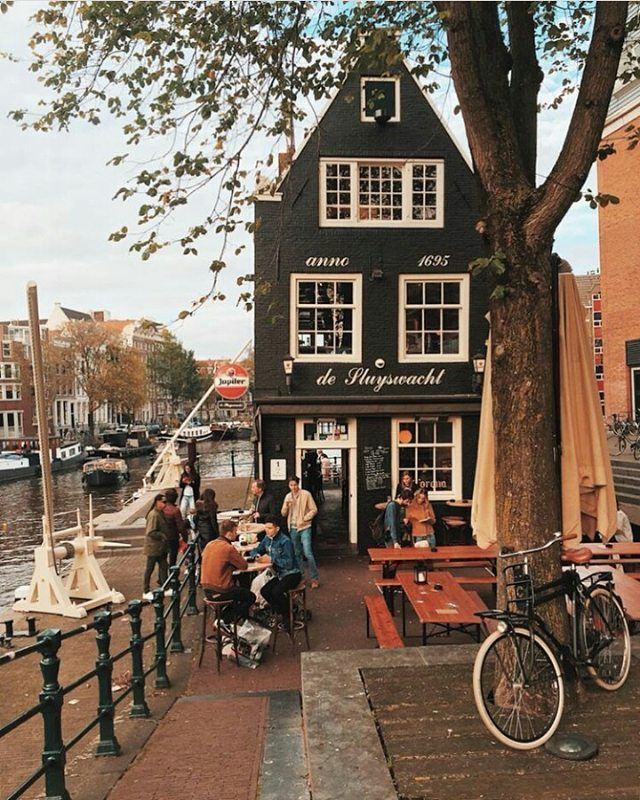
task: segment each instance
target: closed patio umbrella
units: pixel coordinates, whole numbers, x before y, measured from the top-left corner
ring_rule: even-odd
[[[606,541],[616,532],[616,500],[609,455],[585,322],[585,310],[580,300],[576,281],[567,262],[562,260],[558,278],[560,405],[562,526],[564,535],[574,535],[577,545],[583,532],[592,538],[597,529]],[[486,362],[471,521],[477,543],[483,548],[497,542],[494,479],[494,434],[492,414],[490,346]]]

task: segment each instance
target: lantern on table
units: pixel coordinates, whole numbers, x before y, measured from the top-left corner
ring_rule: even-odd
[[[427,568],[425,564],[418,562],[414,567],[414,581],[416,584],[423,585],[428,583],[427,576]]]

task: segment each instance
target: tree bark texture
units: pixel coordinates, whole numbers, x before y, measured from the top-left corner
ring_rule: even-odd
[[[551,252],[556,227],[575,200],[595,157],[614,83],[623,42],[627,3],[597,3],[592,39],[575,108],[564,145],[549,178],[537,189],[535,183],[537,93],[541,78],[536,56],[533,4],[508,4],[509,50],[503,41],[497,3],[444,2],[436,4],[444,17],[453,76],[479,184],[486,201],[486,216],[481,223],[493,254],[500,253],[507,271],[495,278],[501,291],[491,303],[493,416],[495,436],[496,507],[498,544],[516,550],[542,545],[560,526],[560,484],[556,445],[557,421],[554,371],[553,306]],[[560,577],[559,546],[532,560],[539,582]],[[546,616],[559,634],[565,612],[559,602]],[[499,598],[504,599],[504,585],[499,581]]]

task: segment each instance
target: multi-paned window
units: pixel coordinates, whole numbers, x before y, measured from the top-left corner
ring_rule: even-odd
[[[15,438],[23,435],[23,412],[16,410],[14,411],[6,411],[0,412],[0,436],[4,438]]]
[[[392,422],[395,427],[396,456],[394,460],[394,487],[399,483],[404,473],[408,472],[414,481],[424,488],[434,497],[451,497],[461,495],[460,422],[460,418],[419,418],[417,419],[397,419]]]
[[[361,348],[361,276],[347,275],[292,275],[292,311],[291,350],[297,359],[359,361]]]
[[[423,227],[444,227],[444,162],[435,160],[397,160],[363,159],[359,160],[321,159],[320,164],[320,226]]]
[[[405,275],[400,277],[399,294],[400,298],[399,319],[399,361],[453,361],[468,360],[468,346],[469,283],[467,275],[440,275],[431,277]]]

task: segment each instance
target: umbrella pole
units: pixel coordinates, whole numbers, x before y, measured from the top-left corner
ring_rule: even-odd
[[[552,308],[552,341],[554,408],[554,458],[556,469],[556,484],[559,488],[559,518],[556,530],[562,530],[563,518],[562,495],[562,472],[561,468],[562,448],[560,409],[561,404],[560,391],[560,346],[559,323],[559,269],[561,258],[555,253],[551,254],[551,286]]]

